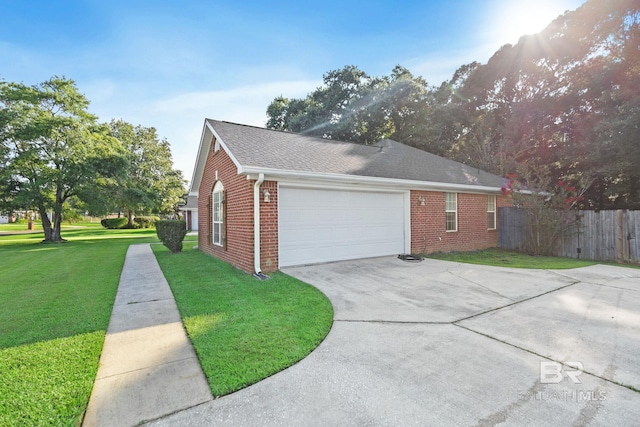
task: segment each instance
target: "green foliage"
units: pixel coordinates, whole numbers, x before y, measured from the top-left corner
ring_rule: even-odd
[[[84,219],[83,212],[82,212],[73,206],[72,207],[72,203],[68,203],[63,206],[62,216],[65,223],[71,224],[74,223],[81,223]]]
[[[156,222],[161,220],[160,219],[160,218],[156,216],[136,216],[133,220],[137,227],[138,228],[146,228],[155,227]]]
[[[121,217],[119,218],[108,218],[102,219],[100,223],[104,228],[111,229],[123,229],[128,223],[128,222],[127,218]]]
[[[135,126],[122,120],[112,120],[109,125],[109,131],[112,136],[121,142],[126,151],[126,165],[122,172],[116,177],[99,181],[91,194],[87,196],[90,211],[100,211],[104,212],[121,211],[126,212],[130,227],[135,227],[134,216],[138,213],[171,213],[175,212],[184,192],[182,173],[173,169],[173,165],[169,143],[166,139],[160,140],[155,129],[141,126]]]
[[[30,87],[20,83],[0,82],[0,158],[2,162],[0,185],[0,204],[16,209],[36,209],[42,217],[45,240],[61,241],[60,229],[64,206],[70,198],[87,192],[97,180],[116,175],[123,165],[123,150],[118,141],[108,135],[108,128],[97,123],[97,118],[87,111],[89,101],[78,91],[73,80],[57,77]],[[51,221],[47,216],[47,212],[53,212]]]
[[[221,396],[251,385],[292,365],[306,356],[319,345],[331,328],[333,317],[333,310],[330,302],[318,289],[280,273],[273,274],[270,280],[263,282],[223,262],[198,251],[190,250],[174,256],[158,245],[153,245],[153,249],[176,299],[184,324],[214,395]]]
[[[78,90],[73,80],[57,77],[53,77],[45,82],[32,86],[0,81],[0,210],[36,209],[43,218],[44,240],[61,241],[60,228],[63,217],[77,220],[76,211],[70,208],[70,202],[77,208],[95,215],[103,215],[116,211],[126,211],[130,228],[136,227],[133,218],[136,212],[175,213],[184,191],[182,173],[173,169],[169,143],[165,140],[159,140],[154,128],[135,127],[123,121],[112,121],[109,126],[96,123],[98,119],[87,111],[89,102]],[[53,213],[51,220],[45,216],[48,211]]]
[[[164,220],[155,222],[157,235],[163,244],[165,246],[173,253],[178,253],[182,251],[182,243],[187,232],[186,227],[186,222],[183,220]]]
[[[554,180],[568,178],[593,183],[586,191],[583,206],[599,209],[640,206],[640,177],[637,171],[640,148],[637,143],[640,99],[640,3],[626,0],[605,1],[589,0],[577,10],[565,13],[536,35],[522,37],[517,44],[504,46],[484,65],[478,67],[466,78],[459,91],[462,100],[459,104],[466,117],[461,136],[455,143],[456,153],[478,167],[491,166],[490,170],[498,173],[513,172],[524,163],[547,166]]]
[[[538,255],[551,256],[557,253],[558,246],[563,238],[568,237],[577,232],[578,220],[574,208],[578,202],[582,200],[584,190],[580,191],[570,182],[562,180],[555,182],[547,167],[530,166],[522,168],[524,174],[520,176],[512,176],[508,185],[503,188],[503,193],[510,196],[513,200],[514,206],[524,211],[529,225],[524,229],[528,231],[524,237],[522,251],[532,255]]]
[[[430,95],[427,84],[421,77],[414,77],[406,68],[396,67],[390,76],[381,78],[369,76],[354,66],[347,66],[342,69],[331,71],[324,75],[324,85],[308,95],[305,99],[288,99],[281,97],[275,98],[267,110],[268,120],[267,127],[282,130],[301,132],[327,138],[369,144],[377,142],[384,138],[396,136],[411,145],[419,145],[427,142],[415,129],[421,127],[424,119],[424,111],[428,106]]]

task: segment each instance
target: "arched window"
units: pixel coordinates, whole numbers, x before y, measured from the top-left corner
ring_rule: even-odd
[[[224,237],[223,235],[224,225],[224,188],[221,182],[219,180],[215,185],[213,190],[212,205],[213,231],[213,244],[222,246]]]

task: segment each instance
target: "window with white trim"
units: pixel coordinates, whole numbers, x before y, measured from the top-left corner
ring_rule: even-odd
[[[446,231],[450,231],[452,232],[457,231],[457,193],[445,193],[446,197],[445,201],[446,223]]]
[[[212,239],[214,244],[222,246],[223,244],[223,230],[224,212],[223,195],[224,189],[222,184],[219,180],[215,185],[213,190],[212,205],[212,212],[213,228]]]
[[[497,228],[496,207],[496,195],[488,195],[487,202],[487,230],[494,230]]]

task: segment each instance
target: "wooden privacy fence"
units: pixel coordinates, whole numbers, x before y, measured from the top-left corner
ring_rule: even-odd
[[[640,211],[609,210],[611,211],[576,211],[578,222],[558,244],[555,255],[559,256],[600,261],[610,261],[640,263]],[[504,249],[521,250],[524,246],[529,226],[526,213],[523,209],[509,207],[499,209],[498,215],[499,247]]]

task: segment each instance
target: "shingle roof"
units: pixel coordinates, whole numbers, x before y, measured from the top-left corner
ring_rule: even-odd
[[[501,187],[505,181],[502,177],[387,139],[370,146],[244,125],[207,119],[207,120],[239,163],[244,167],[263,168],[290,171],[324,173],[455,184],[494,187]]]
[[[188,195],[186,204],[180,207],[180,210],[190,210],[197,209],[198,207],[198,196],[192,195]]]

